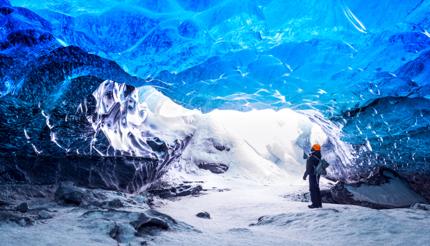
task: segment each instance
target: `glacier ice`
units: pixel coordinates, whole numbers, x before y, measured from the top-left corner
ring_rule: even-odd
[[[232,118],[242,115],[252,121],[273,113],[267,126],[287,139],[300,137],[271,125],[285,117],[293,122],[304,117],[307,121],[301,126],[289,126],[298,131],[310,125],[317,125],[325,135],[324,141],[328,157],[334,161],[332,175],[345,179],[371,171],[374,167],[386,166],[405,173],[429,173],[429,110],[430,22],[428,18],[430,1],[374,1],[358,2],[350,0],[318,1],[249,0],[201,1],[164,0],[160,1],[54,1],[2,0],[0,4],[0,113],[1,117],[0,148],[2,158],[71,157],[70,156],[147,158],[160,164],[152,171],[159,172],[166,165],[179,160],[183,149],[187,153],[187,144],[199,143],[204,145],[206,140],[197,138],[196,127],[202,118],[216,116],[229,121],[226,112],[234,111]],[[290,160],[280,154],[287,143],[282,141],[275,144],[262,140],[257,151],[260,155],[263,143],[270,147],[261,154],[272,163]],[[312,133],[295,143],[288,155],[295,151],[291,161],[309,147]],[[194,155],[204,158],[208,149]],[[254,138],[259,135],[244,134],[242,138]]]

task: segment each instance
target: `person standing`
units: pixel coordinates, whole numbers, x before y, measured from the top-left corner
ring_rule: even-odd
[[[312,204],[308,206],[308,207],[312,209],[315,208],[321,208],[322,206],[321,196],[320,192],[319,183],[319,175],[316,174],[315,170],[321,159],[321,146],[318,144],[314,144],[311,149],[311,152],[307,159],[306,166],[306,170],[304,174],[303,179],[306,180],[308,175],[309,177],[309,187]]]

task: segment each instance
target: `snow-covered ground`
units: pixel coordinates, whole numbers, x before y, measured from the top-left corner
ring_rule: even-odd
[[[358,206],[326,204],[320,209],[307,209],[308,202],[293,201],[290,195],[303,193],[307,188],[305,180],[294,184],[283,183],[259,184],[251,180],[240,180],[228,179],[227,175],[218,175],[210,174],[198,176],[206,181],[203,185],[207,190],[200,195],[175,198],[169,200],[156,198],[153,209],[171,216],[181,224],[185,223],[192,226],[179,226],[167,231],[136,237],[136,232],[130,224],[130,220],[135,220],[139,213],[149,209],[144,203],[140,203],[138,197],[128,196],[117,193],[107,196],[120,197],[125,201],[132,199],[138,204],[130,203],[114,212],[108,209],[94,209],[82,207],[66,207],[53,203],[34,202],[29,204],[32,209],[45,209],[54,217],[44,220],[40,220],[30,226],[21,226],[15,223],[0,223],[0,246],[23,245],[160,245],[335,245],[403,245],[408,242],[417,245],[430,245],[430,211],[416,208],[377,210]],[[120,243],[111,237],[113,225],[120,225]],[[195,215],[204,211],[210,214],[210,219],[200,218]]]
[[[116,241],[96,228],[90,228],[81,222],[80,221],[80,217],[86,210],[79,208],[55,208],[55,206],[52,208],[56,210],[56,216],[41,223],[36,224],[32,226],[25,227],[12,223],[0,224],[0,245],[9,246],[17,246],[32,245],[36,246],[61,245],[67,246],[84,245],[92,245],[96,246],[109,245],[116,245]]]
[[[160,237],[155,237],[152,245],[315,245],[403,245],[408,242],[417,245],[430,245],[430,211],[415,209],[401,209],[379,210],[349,205],[324,204],[322,209],[307,209],[307,203],[288,200],[284,196],[290,192],[296,192],[307,188],[303,186],[254,186],[250,184],[239,187],[232,187],[230,191],[218,192],[213,191],[198,197],[186,197],[173,201],[160,201],[157,209],[168,214],[174,214],[175,218],[190,224],[202,233],[190,232],[164,232]],[[210,214],[211,219],[197,218],[196,213],[206,211]]]

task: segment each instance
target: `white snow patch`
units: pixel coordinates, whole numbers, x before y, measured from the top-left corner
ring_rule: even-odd
[[[323,204],[323,209],[308,210],[306,203],[289,201],[282,197],[287,193],[302,191],[307,188],[305,181],[301,185],[269,186],[260,186],[253,184],[233,186],[230,191],[214,192],[198,197],[187,197],[173,201],[160,201],[157,209],[165,213],[170,214],[202,231],[201,233],[166,232],[152,241],[149,245],[249,245],[346,245],[344,243],[362,245],[402,245],[408,242],[413,242],[417,245],[429,245],[430,241],[430,213],[424,210],[406,209],[376,210],[357,206],[345,205]],[[195,216],[198,212],[207,211],[212,219],[202,219]],[[263,215],[264,224],[249,226],[256,223]]]
[[[371,185],[363,184],[357,187],[351,186],[346,186],[348,191],[353,194],[355,200],[371,202],[372,203],[398,207],[403,206],[409,206],[415,203],[425,203],[424,199],[410,188],[405,182],[398,178],[388,173],[384,174],[390,177],[389,182],[377,186],[375,185]]]

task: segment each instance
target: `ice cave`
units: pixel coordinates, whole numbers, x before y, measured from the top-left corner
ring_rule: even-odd
[[[95,0],[0,0],[0,245],[98,245],[406,245],[430,245],[430,0]],[[329,164],[322,174],[316,171],[322,162]]]

